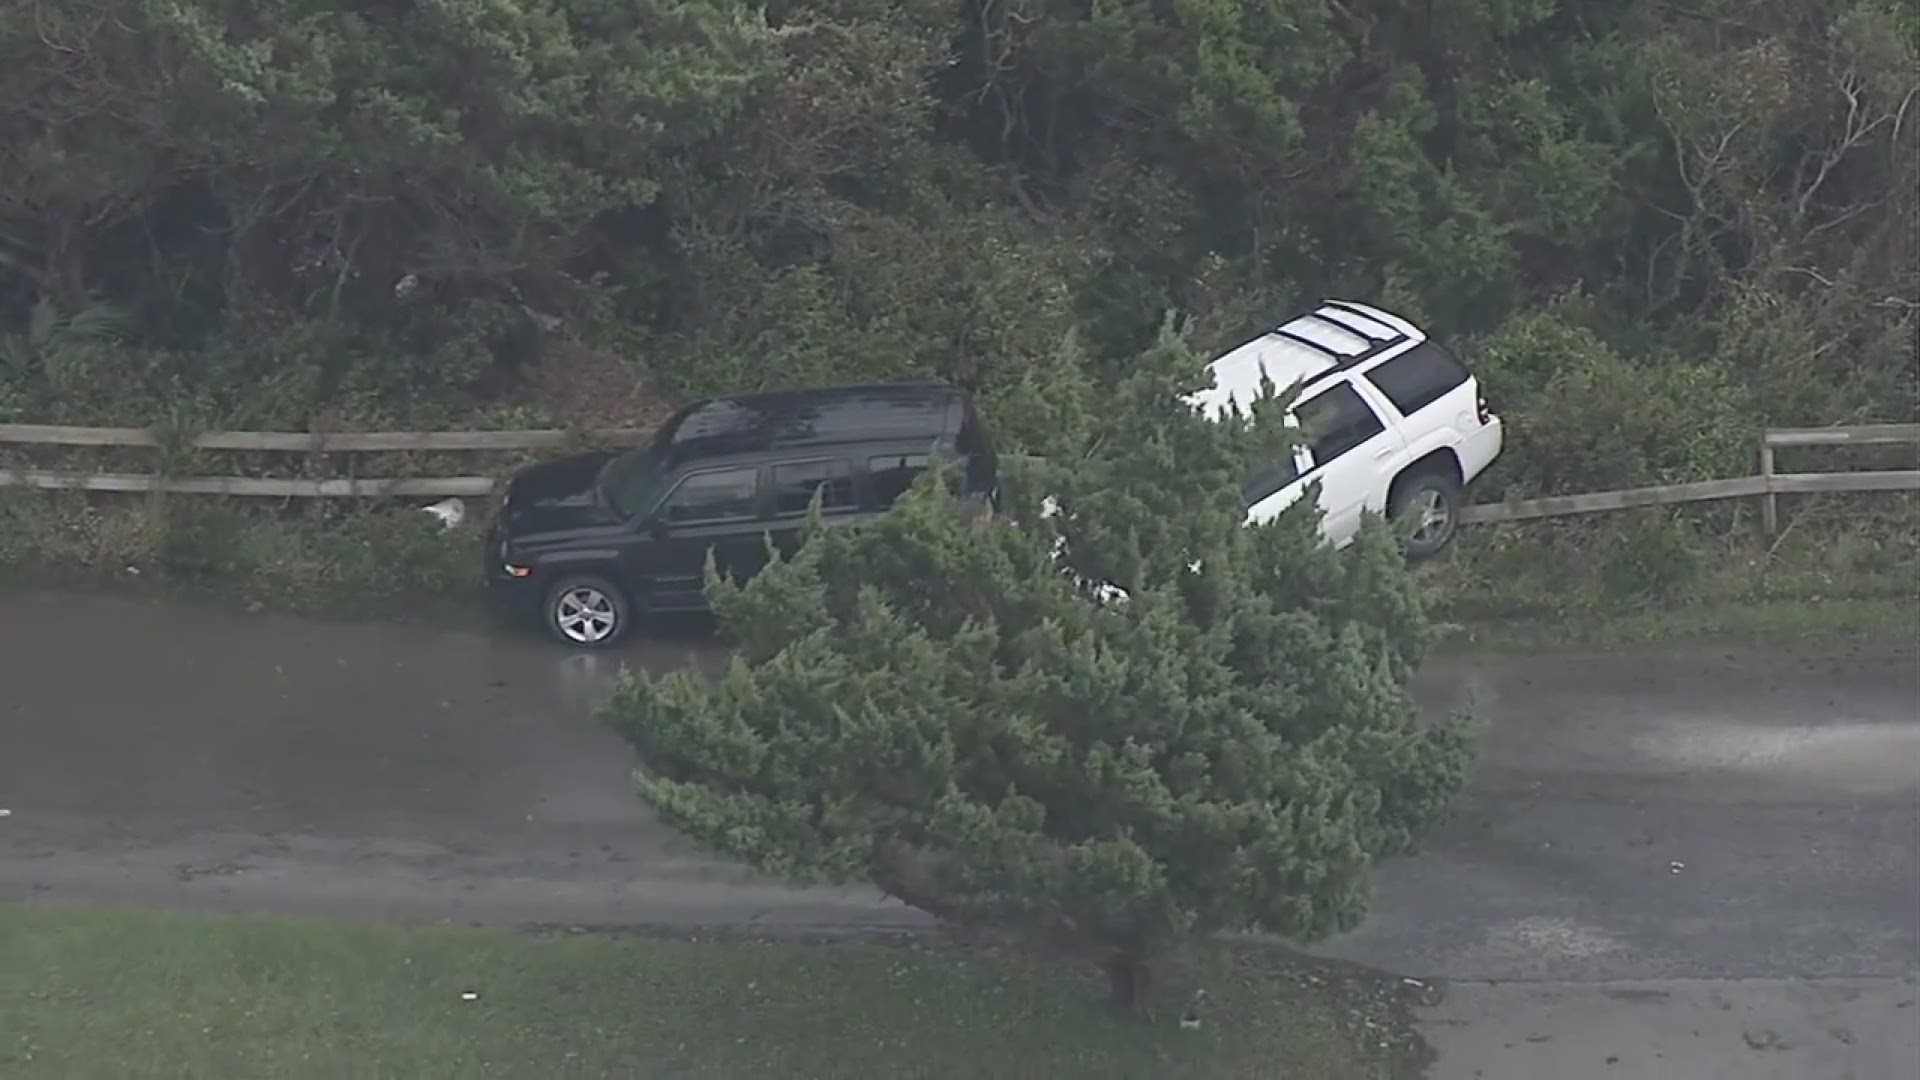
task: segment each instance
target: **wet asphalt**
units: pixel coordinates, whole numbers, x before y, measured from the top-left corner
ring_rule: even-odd
[[[1434,1077],[1734,1076],[1879,1077],[1920,1071],[1920,1019],[1912,1007],[1920,941],[1920,643],[1902,640],[1818,655],[1719,649],[1541,657],[1443,657],[1430,662],[1416,687],[1424,709],[1469,709],[1487,724],[1476,782],[1422,854],[1380,867],[1373,913],[1359,930],[1314,949],[1435,985],[1422,1028],[1438,1052]],[[630,791],[631,750],[591,715],[620,663],[654,669],[718,659],[695,627],[592,658],[489,624],[453,628],[295,619],[106,594],[0,593],[0,850],[0,898],[505,924],[914,927],[925,918],[860,888],[793,891],[703,854],[652,820]]]

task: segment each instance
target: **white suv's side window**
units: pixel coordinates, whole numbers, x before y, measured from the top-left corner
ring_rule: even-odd
[[[1364,511],[1384,512],[1393,469],[1397,469],[1407,444],[1397,426],[1386,424],[1378,412],[1346,377],[1297,406],[1311,468],[1308,478],[1320,482],[1319,504],[1323,515],[1323,533],[1335,543],[1344,543],[1358,531]]]
[[[1386,427],[1351,384],[1344,381],[1302,403],[1296,409],[1315,467],[1323,467],[1383,432]]]

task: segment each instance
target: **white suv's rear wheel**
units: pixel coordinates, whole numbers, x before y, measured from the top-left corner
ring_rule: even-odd
[[[1461,504],[1460,487],[1449,475],[1425,471],[1402,482],[1395,494],[1389,514],[1405,534],[1407,556],[1416,561],[1435,557],[1450,544],[1458,530]]]

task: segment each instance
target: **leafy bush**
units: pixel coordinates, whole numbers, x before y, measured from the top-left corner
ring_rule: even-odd
[[[1637,606],[1657,602],[1684,603],[1696,589],[1708,556],[1697,529],[1687,514],[1654,510],[1632,513],[1621,526],[1615,529],[1602,549],[1599,576],[1609,596]]]
[[[1743,388],[1730,372],[1715,363],[1668,357],[1637,363],[1624,359],[1589,330],[1547,310],[1518,317],[1476,346],[1473,356],[1489,397],[1508,424],[1509,444],[1487,484],[1489,494],[1558,494],[1750,475],[1755,468],[1759,425]]]

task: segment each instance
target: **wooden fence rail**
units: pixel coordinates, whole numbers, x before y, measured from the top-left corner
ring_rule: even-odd
[[[488,475],[427,478],[382,478],[316,479],[221,476],[168,478],[142,474],[86,474],[49,470],[0,470],[0,487],[16,486],[52,490],[77,490],[130,493],[165,493],[293,498],[485,497],[492,493],[497,481]]]
[[[1780,448],[1920,444],[1920,424],[1883,424],[1846,427],[1766,430],[1760,442],[1760,473],[1755,476],[1585,494],[1509,501],[1468,507],[1462,521],[1470,524],[1520,521],[1631,508],[1760,496],[1763,501],[1763,524],[1768,534],[1778,531],[1777,496],[1787,494],[1895,491],[1920,491],[1920,469],[1847,472],[1778,473],[1775,454]]]
[[[207,450],[324,453],[430,451],[499,451],[556,449],[584,439],[616,444],[638,443],[649,434],[642,430],[609,430],[580,433],[548,428],[548,430],[338,433],[222,432],[197,435],[190,441],[193,448]],[[0,424],[0,443],[71,446],[158,448],[165,441],[153,431],[130,428],[99,428],[44,425]]]
[[[1465,509],[1464,524],[1512,522],[1633,508],[1751,497],[1763,499],[1763,521],[1769,533],[1778,530],[1778,495],[1844,492],[1920,491],[1920,469],[1782,474],[1776,467],[1776,451],[1784,448],[1920,444],[1920,424],[1881,424],[1846,427],[1767,430],[1760,443],[1760,473],[1754,476],[1476,505]],[[0,469],[0,487],[292,498],[485,497],[496,488],[495,477],[477,475],[416,478],[295,479],[228,476],[177,477],[39,469]],[[648,433],[631,430],[593,431],[492,431],[340,433],[219,432],[194,436],[190,445],[202,450],[304,453],[501,451],[558,449],[585,441],[614,446],[639,444]],[[0,444],[67,446],[158,448],[167,440],[147,429],[0,424]]]
[[[495,489],[497,478],[479,475],[414,478],[299,479],[226,476],[167,477],[144,474],[100,473],[39,469],[0,469],[0,487],[26,487],[50,490],[221,495],[284,498],[485,497]],[[306,453],[534,451],[559,449],[587,442],[616,446],[640,444],[650,433],[642,430],[613,429],[584,432],[545,429],[513,431],[384,432],[218,432],[195,435],[189,442],[194,449],[216,451]],[[0,444],[77,447],[158,448],[166,444],[164,436],[147,429],[0,424]]]

